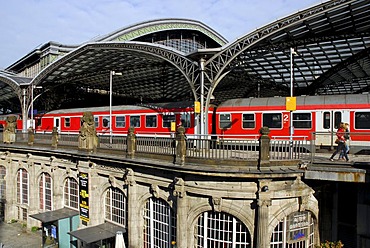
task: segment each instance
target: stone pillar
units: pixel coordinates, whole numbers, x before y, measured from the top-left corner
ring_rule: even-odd
[[[15,135],[16,129],[16,125],[17,117],[15,116],[8,116],[6,119],[6,125],[3,134],[3,142],[7,144],[9,144],[14,143],[16,139]]]
[[[80,127],[78,141],[79,139],[79,149],[82,149],[90,151],[96,151],[98,144],[98,140],[97,133],[95,127],[94,117],[92,113],[93,112],[85,112],[81,118],[82,126]]]
[[[261,248],[269,248],[270,246],[270,239],[268,236],[269,211],[269,209],[270,205],[271,207],[271,197],[269,192],[268,180],[261,180],[259,183],[259,189],[257,203],[258,208],[257,209],[257,222],[256,224],[257,228],[256,243],[256,247]]]
[[[176,142],[176,151],[175,164],[184,165],[185,161],[186,153],[186,141],[185,132],[185,128],[181,126],[180,125],[177,129],[175,140]]]
[[[178,240],[172,240],[170,241],[175,241],[175,245],[178,247],[187,247],[188,241],[188,236],[187,238],[188,229],[187,231],[188,226],[187,217],[188,210],[187,205],[187,198],[185,188],[185,183],[183,179],[181,178],[175,178],[174,180],[174,184],[173,195],[176,197],[177,201],[177,207],[176,211],[177,215],[177,226],[176,239]]]
[[[270,132],[269,128],[267,127],[264,127],[260,128],[259,132],[261,135],[259,139],[259,144],[260,148],[259,155],[259,167],[269,166],[270,162],[270,139],[268,135]]]
[[[128,213],[130,213],[127,218],[128,218],[127,222],[128,238],[128,248],[140,247],[143,244],[138,234],[143,230],[139,229],[142,227],[137,223],[140,223],[141,215],[142,213],[138,204],[138,199],[139,197],[137,191],[137,185],[135,181],[134,170],[127,168],[124,177],[124,183],[127,188],[127,199],[128,203],[127,208]]]
[[[53,127],[52,132],[52,142],[51,146],[54,148],[57,148],[58,142],[58,129],[57,127]]]
[[[133,127],[129,127],[127,137],[127,150],[126,157],[129,158],[133,158],[135,157],[136,145],[136,141],[135,128]]]
[[[35,134],[34,133],[34,129],[31,127],[29,127],[28,130],[28,145],[32,146],[34,142],[34,138]]]

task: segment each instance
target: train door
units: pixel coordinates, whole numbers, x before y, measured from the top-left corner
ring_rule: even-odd
[[[332,146],[335,134],[341,122],[348,122],[349,124],[349,111],[343,110],[338,110],[334,111],[330,110],[325,110],[321,111],[317,111],[316,114],[316,124],[315,122],[316,130],[316,145],[328,145]]]
[[[60,128],[61,118],[59,117],[54,117],[53,127],[57,127],[58,132],[60,132]]]

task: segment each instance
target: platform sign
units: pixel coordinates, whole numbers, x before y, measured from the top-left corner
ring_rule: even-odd
[[[310,212],[306,211],[301,211],[303,212],[295,212],[288,216],[287,237],[287,241],[296,241],[309,238],[308,237],[310,224],[311,222],[311,217]]]
[[[89,174],[80,172],[79,175],[79,191],[80,211],[80,218],[82,221],[89,222],[89,198],[88,179],[88,175]]]
[[[296,97],[286,97],[286,110],[289,111],[295,111],[296,109]]]
[[[200,102],[199,101],[195,101],[194,104],[194,113],[200,114],[199,113],[201,112],[200,107]]]

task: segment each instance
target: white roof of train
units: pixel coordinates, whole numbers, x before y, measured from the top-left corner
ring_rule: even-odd
[[[180,102],[162,103],[158,103],[138,105],[126,105],[112,106],[112,111],[125,110],[139,110],[160,109],[165,109],[182,108],[193,107],[194,102],[192,101],[182,101]],[[92,112],[105,112],[109,111],[109,106],[103,106],[101,107],[86,107],[80,108],[62,109],[54,110],[47,113],[48,114],[56,114],[69,113]]]
[[[348,95],[333,95],[311,96],[297,96],[296,101],[297,105],[314,105],[337,104],[370,104],[370,94],[352,94]],[[250,98],[230,99],[219,105],[219,107],[242,106],[284,106],[286,97],[272,97],[268,98]]]

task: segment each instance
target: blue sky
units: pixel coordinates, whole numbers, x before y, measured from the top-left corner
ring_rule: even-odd
[[[52,41],[69,45],[80,44],[98,36],[107,34],[113,31],[136,23],[161,18],[186,18],[200,21],[209,26],[222,35],[228,40],[232,41],[262,26],[281,18],[325,1],[315,0],[190,0],[65,0],[9,0],[2,2],[0,10],[0,36],[1,40],[0,51],[0,69],[4,69],[40,45]]]

